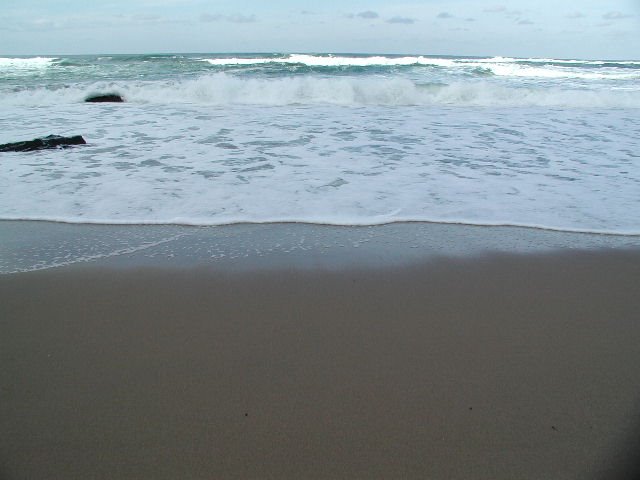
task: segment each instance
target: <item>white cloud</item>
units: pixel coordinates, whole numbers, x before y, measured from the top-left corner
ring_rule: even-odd
[[[633,17],[634,16],[630,14],[626,14],[619,11],[610,11],[602,16],[603,19],[609,20],[613,20],[629,18]]]
[[[161,16],[156,14],[136,14],[131,18],[135,21],[150,22],[157,21],[161,19]]]
[[[454,17],[455,16],[448,12],[442,12],[437,15],[437,18],[443,19],[447,19],[454,18]]]
[[[483,11],[486,13],[501,13],[507,16],[516,16],[521,14],[522,12],[518,10],[512,10],[508,9],[505,5],[496,5],[496,6],[485,8]]]
[[[31,21],[32,26],[38,29],[48,29],[59,28],[62,26],[60,23],[56,22],[51,19],[47,18],[36,18]]]
[[[236,14],[234,14],[226,17],[227,20],[233,23],[251,23],[256,21],[257,20],[256,16],[252,14],[250,15]]]
[[[200,21],[205,22],[212,22],[225,21],[235,23],[251,23],[256,21],[257,19],[255,15],[231,14],[233,15],[211,14],[204,13],[200,15]]]
[[[507,10],[506,6],[502,5],[494,5],[496,6],[489,7],[484,9],[483,11],[489,13],[498,13],[507,11]]]

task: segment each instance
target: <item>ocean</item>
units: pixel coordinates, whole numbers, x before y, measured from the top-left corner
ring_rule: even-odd
[[[43,220],[67,223],[217,225],[240,223],[293,222],[339,225],[373,225],[408,221],[523,226],[564,231],[640,235],[640,61],[625,61],[328,54],[179,54],[173,55],[114,55],[0,58],[0,144],[50,135],[83,135],[88,145],[66,149],[24,153],[0,153],[0,220]],[[126,102],[115,104],[84,103],[88,95],[120,94]]]

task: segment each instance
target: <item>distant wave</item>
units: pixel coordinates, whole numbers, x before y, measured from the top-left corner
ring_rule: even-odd
[[[442,58],[419,56],[335,56],[295,54],[281,57],[247,57],[205,58],[200,60],[214,66],[250,66],[270,64],[303,65],[311,67],[360,67],[421,66],[451,69],[481,69],[498,76],[542,78],[614,79],[640,79],[640,62],[629,61],[623,62],[541,59],[530,58],[524,59],[505,57],[479,58]],[[637,66],[639,71],[620,71],[620,67]]]
[[[420,56],[392,57],[382,56],[357,56],[350,57],[297,54],[294,54],[283,57],[263,57],[247,58],[243,57],[221,58],[207,58],[201,60],[213,65],[253,65],[271,63],[296,64],[302,64],[310,66],[323,66],[327,67],[342,66],[386,66],[421,65],[444,66],[452,66],[456,64],[453,60],[441,58],[431,58]]]
[[[592,107],[640,108],[640,91],[604,89],[595,90],[560,88],[506,86],[485,80],[469,82],[453,82],[449,84],[420,84],[402,77],[389,78],[368,76],[321,77],[308,75],[295,77],[255,78],[240,77],[222,73],[184,80],[96,82],[88,85],[82,84],[48,87],[20,88],[1,92],[0,105],[45,105],[83,102],[88,95],[99,93],[115,93],[124,97],[127,102],[142,104],[197,104],[220,105],[236,104],[261,105],[327,104],[348,106],[367,105],[386,105],[391,106],[418,105],[487,106],[555,106],[585,108]]]
[[[261,68],[287,68],[286,73],[295,67],[306,67],[308,71],[331,72],[332,68],[341,71],[372,71],[394,68],[421,68],[441,70],[445,72],[484,75],[489,74],[502,77],[542,79],[625,80],[640,80],[640,61],[573,60],[568,59],[496,57],[489,58],[373,55],[323,55],[301,54],[277,55],[265,55],[247,56],[133,55],[95,56],[0,58],[0,72],[22,74],[52,67],[63,69],[81,66],[87,66],[105,69],[105,75],[116,65],[139,66],[152,64],[166,69],[167,73],[187,68],[204,71],[208,68],[226,70],[230,68],[237,70]]]
[[[514,77],[545,78],[589,79],[594,80],[600,79],[619,80],[623,80],[640,79],[640,70],[628,72],[622,72],[618,69],[604,69],[590,70],[582,68],[569,68],[565,66],[552,65],[538,66],[534,66],[523,64],[506,62],[500,63],[479,62],[476,64],[470,63],[467,65],[480,65],[489,70],[495,75],[499,76]]]
[[[462,64],[475,63],[533,63],[600,66],[605,65],[640,65],[640,61],[583,60],[565,59],[541,58],[491,57],[440,57],[420,55],[413,56],[383,55],[372,55],[368,56],[362,55],[353,56],[298,54],[292,54],[281,56],[236,56],[230,57],[216,56],[212,58],[198,58],[199,60],[215,65],[246,65],[270,63],[297,63],[310,65],[337,66],[353,65],[357,66],[380,65],[433,65],[449,67]]]
[[[57,57],[41,57],[19,58],[14,58],[0,57],[0,71],[11,70],[38,69],[47,67],[57,60]]]
[[[540,58],[532,57],[528,58],[504,57],[496,56],[498,57],[484,58],[476,58],[469,60],[474,62],[493,63],[531,63],[554,64],[581,65],[599,66],[606,65],[635,65],[640,66],[640,61],[624,61],[602,60],[590,60],[568,59]],[[461,61],[467,61],[467,59],[461,59]]]

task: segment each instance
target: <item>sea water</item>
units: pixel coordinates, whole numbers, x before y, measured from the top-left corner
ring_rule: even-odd
[[[0,220],[45,220],[76,223],[213,225],[252,222],[299,222],[341,225],[372,225],[403,221],[422,221],[487,225],[519,225],[558,230],[640,235],[640,61],[626,61],[367,55],[323,55],[281,54],[237,55],[194,54],[190,55],[124,55],[0,58],[0,144],[49,135],[83,135],[88,145],[61,150],[0,154]],[[115,104],[84,103],[92,94],[119,94],[126,102]]]

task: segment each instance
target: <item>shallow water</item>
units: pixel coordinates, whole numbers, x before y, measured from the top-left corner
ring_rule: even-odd
[[[0,274],[6,274],[85,265],[134,268],[147,266],[162,267],[212,267],[215,271],[232,270],[255,270],[275,268],[312,269],[332,269],[413,265],[438,258],[475,257],[490,254],[535,254],[559,251],[623,251],[640,249],[640,236],[627,236],[561,232],[518,227],[487,227],[418,222],[355,227],[303,224],[243,224],[201,227],[172,225],[82,225],[50,222],[0,221]]]

